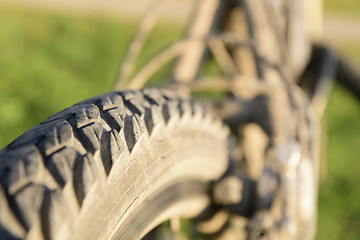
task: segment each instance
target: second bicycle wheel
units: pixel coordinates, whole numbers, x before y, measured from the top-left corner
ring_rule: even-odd
[[[209,202],[207,185],[209,181],[219,178],[225,170],[228,164],[226,138],[227,132],[218,119],[201,105],[179,97],[170,92],[153,89],[147,89],[140,91],[129,91],[107,94],[87,100],[62,111],[34,127],[0,151],[0,232],[2,239],[132,239],[142,237],[155,226],[173,216],[192,217],[199,213]]]

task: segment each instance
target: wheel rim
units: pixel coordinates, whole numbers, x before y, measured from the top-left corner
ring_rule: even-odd
[[[188,179],[181,181],[172,183],[158,190],[144,201],[142,201],[125,222],[119,228],[112,239],[137,239],[143,237],[156,226],[174,216],[193,217],[197,216],[189,216],[184,209],[190,207],[189,204],[191,201],[191,205],[198,204],[198,209],[203,209],[209,204],[210,200],[208,192],[208,184],[197,180]],[[191,211],[190,215],[194,215],[194,211]]]

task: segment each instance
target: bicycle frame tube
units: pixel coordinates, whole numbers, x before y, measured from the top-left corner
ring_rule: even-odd
[[[206,44],[205,40],[213,30],[220,11],[219,11],[221,6],[224,1],[218,0],[201,0],[193,13],[193,19],[190,23],[189,29],[187,33],[187,38],[189,42],[187,47],[181,55],[180,55],[173,72],[173,77],[176,83],[185,83],[183,84],[189,83],[195,79],[202,61],[204,55],[206,51]]]

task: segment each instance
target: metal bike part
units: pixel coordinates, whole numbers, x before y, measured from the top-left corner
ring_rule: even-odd
[[[194,12],[192,21],[190,21],[187,36],[189,43],[185,50],[180,56],[178,60],[174,69],[173,76],[175,82],[188,83],[194,80],[196,76],[204,54],[206,49],[206,45],[204,40],[209,36],[215,26],[212,26],[218,22],[216,16],[220,6],[222,5],[222,1],[218,0],[200,0],[197,7]]]

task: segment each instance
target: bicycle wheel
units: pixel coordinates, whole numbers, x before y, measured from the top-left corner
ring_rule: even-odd
[[[173,216],[193,217],[208,205],[207,183],[221,176],[227,166],[226,130],[215,116],[201,105],[180,97],[168,91],[153,89],[146,89],[141,91],[116,92],[89,99],[64,110],[32,128],[0,151],[0,235],[2,239],[108,239],[113,238],[132,239],[141,237],[158,224]]]

